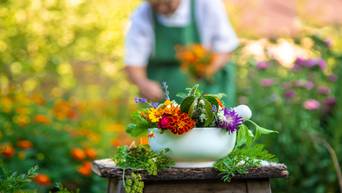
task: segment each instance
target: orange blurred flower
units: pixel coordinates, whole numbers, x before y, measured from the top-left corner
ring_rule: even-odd
[[[15,152],[15,150],[11,144],[7,144],[3,146],[2,146],[1,150],[1,154],[6,157],[9,158],[14,156]]]
[[[35,104],[39,105],[41,105],[45,104],[45,102],[44,98],[40,95],[33,95],[32,97],[31,95],[31,99]]]
[[[35,120],[37,123],[48,124],[50,123],[50,120],[44,115],[40,114],[35,116]]]
[[[28,140],[21,140],[17,142],[17,146],[23,149],[28,149],[32,147],[32,142]]]
[[[192,45],[187,46],[181,47],[183,46],[177,46],[176,49],[176,55],[181,64],[181,69],[186,72],[193,76],[195,78],[201,78],[211,74],[212,69],[212,65],[211,65],[215,59],[215,54],[210,51],[200,44],[194,44]]]
[[[81,175],[86,176],[90,176],[92,171],[91,170],[92,166],[91,162],[84,162],[82,166],[77,169],[79,170],[77,170]]]
[[[62,120],[66,118],[72,119],[76,118],[78,114],[77,113],[76,106],[67,101],[63,100],[56,102],[55,106],[54,107],[53,111],[55,115],[58,119],[62,119]]]
[[[148,137],[140,137],[139,141],[141,145],[145,145],[148,144]]]
[[[72,157],[76,160],[80,160],[80,161],[84,159],[85,159],[86,155],[84,151],[82,149],[78,148],[73,148],[75,149],[72,149],[71,153]]]
[[[113,139],[112,142],[112,146],[117,147],[121,145],[120,141],[116,139]]]
[[[97,155],[96,151],[94,149],[90,148],[86,148],[84,151],[86,156],[91,159],[95,159]]]
[[[38,174],[38,175],[34,177],[33,181],[38,184],[42,186],[47,186],[51,185],[51,181],[49,177],[47,175],[43,174]]]

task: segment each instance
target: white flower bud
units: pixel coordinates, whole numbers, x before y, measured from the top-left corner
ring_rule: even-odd
[[[240,105],[238,106],[237,106],[233,108],[236,113],[245,120],[247,120],[251,118],[252,116],[252,112],[250,108],[246,105]]]

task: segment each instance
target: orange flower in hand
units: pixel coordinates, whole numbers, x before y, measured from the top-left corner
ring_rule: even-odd
[[[47,186],[51,185],[51,181],[49,177],[47,175],[43,174],[38,174],[38,175],[34,177],[33,181],[38,184],[42,186]]]

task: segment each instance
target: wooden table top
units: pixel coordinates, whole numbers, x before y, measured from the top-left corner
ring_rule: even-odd
[[[157,176],[148,175],[146,171],[139,171],[140,174],[142,174],[143,179],[147,181],[153,181],[176,180],[214,180],[221,179],[222,176],[220,176],[218,171],[211,167],[199,168],[181,168],[171,167],[173,168],[166,169],[159,172]],[[272,178],[284,178],[288,176],[288,172],[287,168],[285,164],[278,163],[262,162],[262,164],[259,168],[250,169],[247,174],[240,175],[240,174],[233,176],[232,180],[233,179],[249,179]],[[101,160],[96,160],[93,162],[92,169],[96,174],[102,177],[109,178],[121,178],[123,174],[123,170],[117,167],[112,159],[103,159]],[[125,172],[130,174],[131,170],[126,170]]]

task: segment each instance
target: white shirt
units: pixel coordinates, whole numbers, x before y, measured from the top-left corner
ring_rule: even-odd
[[[224,5],[223,0],[196,0],[195,14],[199,34],[203,45],[207,48],[219,53],[229,53],[237,47],[239,43],[238,39],[229,22]],[[154,38],[152,14],[151,7],[148,2],[143,2],[133,14],[129,28],[126,36],[125,49],[125,63],[129,66],[145,66],[148,62],[148,60],[152,53],[154,45]],[[189,24],[191,20],[191,0],[181,0],[181,2],[175,13],[169,16],[158,15],[157,18],[160,23],[166,26],[179,27],[185,26]]]

